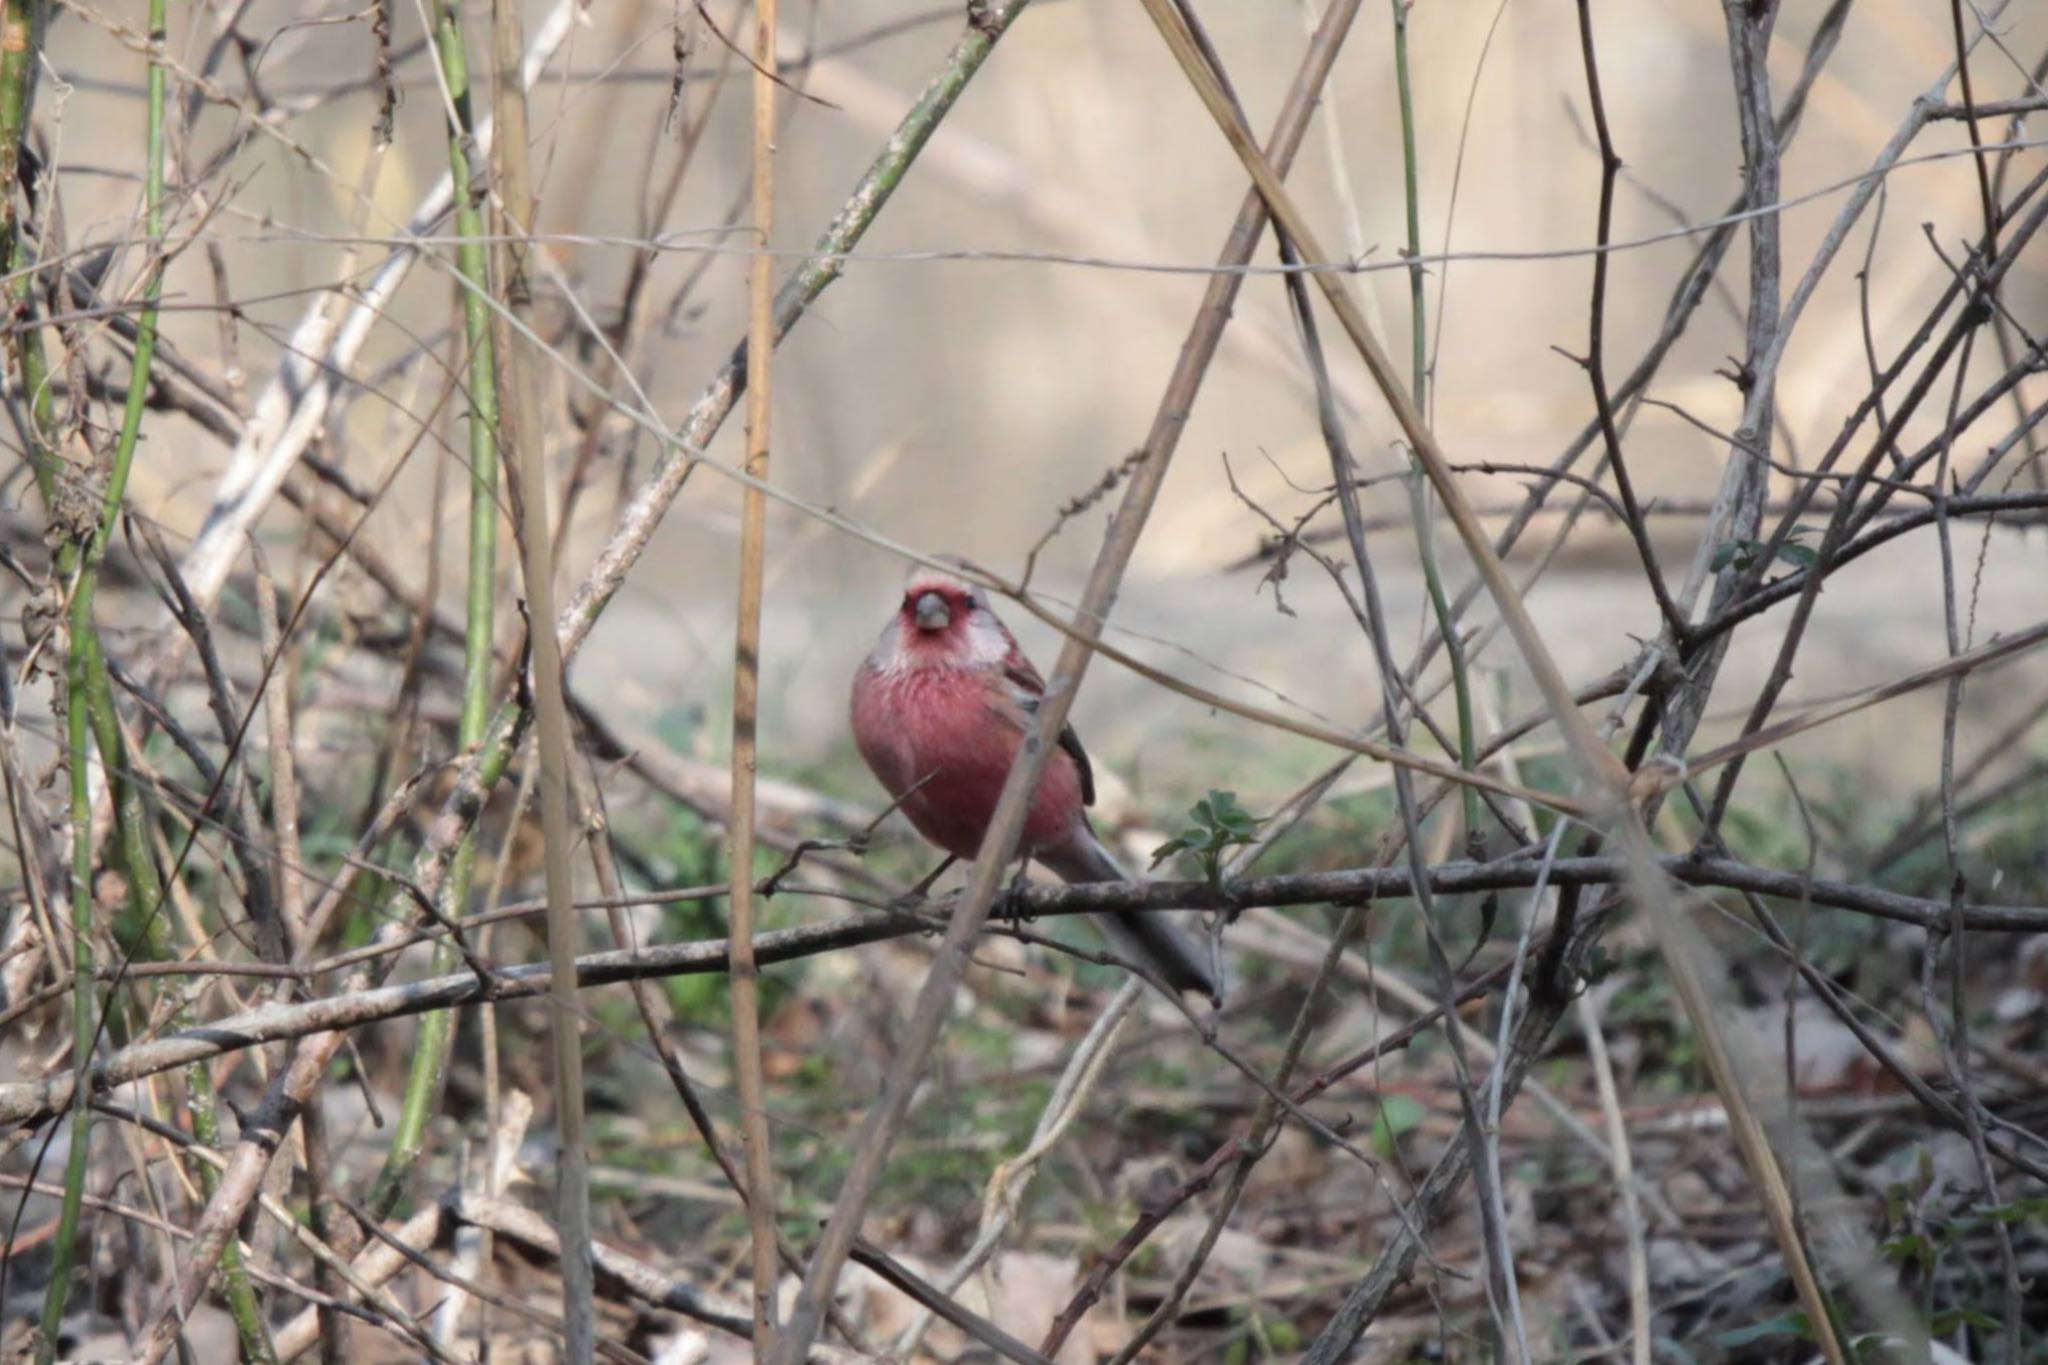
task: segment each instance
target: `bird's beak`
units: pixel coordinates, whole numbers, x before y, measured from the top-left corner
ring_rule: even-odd
[[[952,618],[951,609],[943,596],[936,592],[925,592],[917,598],[914,608],[915,621],[919,629],[926,631],[939,631],[949,626]]]

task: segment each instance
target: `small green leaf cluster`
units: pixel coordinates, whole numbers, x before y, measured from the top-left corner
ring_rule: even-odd
[[[1740,538],[1718,543],[1710,563],[1713,571],[1720,572],[1732,566],[1739,571],[1748,571],[1767,550],[1767,542],[1746,538]],[[1811,528],[1802,526],[1792,531],[1784,543],[1777,547],[1774,557],[1799,569],[1812,568],[1817,562],[1818,556],[1815,549],[1802,543],[1800,538],[1811,533]]]
[[[1207,881],[1220,885],[1222,860],[1230,848],[1252,844],[1256,840],[1259,821],[1240,806],[1234,791],[1212,789],[1189,809],[1187,825],[1173,838],[1158,846],[1153,853],[1151,867],[1155,869],[1170,856],[1185,853],[1196,859]]]

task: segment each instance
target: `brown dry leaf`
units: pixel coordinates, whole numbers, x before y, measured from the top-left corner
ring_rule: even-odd
[[[1022,1251],[998,1254],[988,1275],[974,1275],[953,1296],[963,1307],[1026,1343],[1039,1342],[1078,1284],[1078,1265],[1070,1258]],[[839,1302],[878,1344],[892,1341],[914,1321],[921,1310],[915,1302],[863,1266],[851,1265],[842,1277]],[[1093,1365],[1101,1356],[1101,1315],[1090,1311],[1055,1359],[1062,1365]],[[953,1359],[976,1346],[966,1334],[942,1320],[932,1322],[918,1354],[921,1359]],[[929,1282],[937,1278],[941,1269],[910,1257],[898,1257],[904,1266]],[[986,1287],[992,1275],[996,1302],[991,1306]]]
[[[998,1255],[993,1264],[993,1276],[998,1301],[992,1305],[984,1301],[986,1278],[978,1276],[961,1290],[961,1301],[1015,1337],[1034,1343],[1042,1339],[1054,1318],[1072,1297],[1080,1272],[1073,1258],[1034,1252],[1014,1252]],[[1062,1365],[1092,1365],[1094,1354],[1089,1318],[1085,1318],[1056,1359]]]
[[[1301,1197],[1304,1192],[1315,1189],[1329,1174],[1331,1151],[1301,1128],[1290,1125],[1283,1128],[1246,1182],[1243,1201],[1252,1208],[1267,1202],[1280,1202]]]

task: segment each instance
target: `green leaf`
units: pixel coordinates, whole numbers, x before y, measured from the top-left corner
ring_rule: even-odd
[[[2048,1198],[2030,1198],[1986,1207],[1976,1211],[1976,1216],[1996,1222],[2008,1224],[2028,1221],[2048,1215]]]
[[[1380,1110],[1382,1119],[1397,1136],[1416,1127],[1426,1118],[1428,1111],[1426,1106],[1411,1097],[1400,1095],[1383,1096]]]
[[[1401,1095],[1383,1095],[1381,1099],[1379,1111],[1374,1120],[1371,1132],[1372,1145],[1383,1156],[1392,1156],[1396,1138],[1418,1126],[1427,1115],[1427,1107],[1410,1097]]]
[[[1153,851],[1150,868],[1155,869],[1164,861],[1171,856],[1188,848],[1187,842],[1181,838],[1173,838],[1160,845]]]
[[[1795,543],[1787,543],[1780,546],[1777,551],[1778,558],[1801,568],[1812,568],[1817,562],[1818,558],[1817,551],[1810,547]]]
[[[1717,546],[1710,562],[1711,570],[1717,572],[1725,570],[1735,559],[1741,548],[1740,542],[1728,541]]]
[[[1939,1311],[1934,1314],[1930,1322],[1930,1334],[1942,1337],[1953,1332],[1960,1326],[1966,1325],[1988,1332],[1999,1332],[2004,1325],[1996,1318],[1978,1309],[1963,1307]]]
[[[1209,830],[1231,842],[1246,842],[1256,836],[1258,820],[1240,804],[1234,791],[1213,789],[1198,806],[1198,817]]]
[[[1883,1242],[1880,1251],[1887,1260],[1900,1261],[1918,1260],[1927,1261],[1932,1259],[1933,1247],[1927,1238],[1919,1234],[1903,1234]]]

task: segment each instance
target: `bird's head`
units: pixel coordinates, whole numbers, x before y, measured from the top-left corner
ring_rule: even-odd
[[[919,666],[986,667],[1002,663],[1011,648],[1010,636],[991,609],[984,589],[958,574],[924,565],[914,566],[905,580],[901,605],[891,631],[903,662]]]

